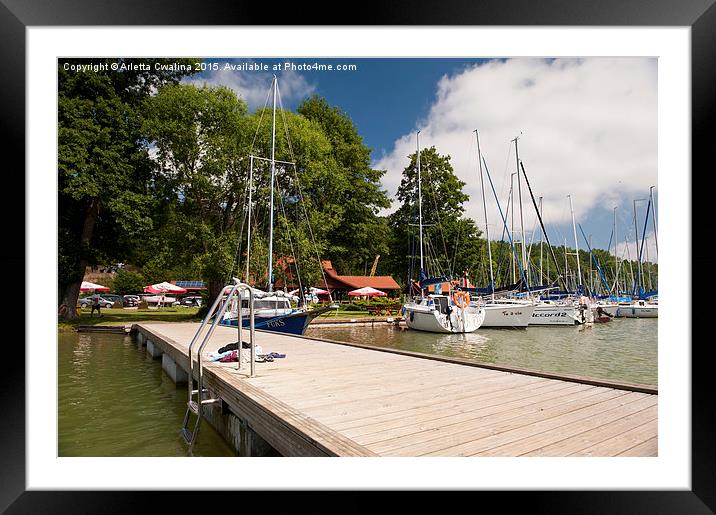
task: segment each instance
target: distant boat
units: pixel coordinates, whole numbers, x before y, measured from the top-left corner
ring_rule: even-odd
[[[621,318],[658,318],[658,303],[651,303],[643,300],[639,300],[632,304],[626,305],[619,305],[614,316]]]

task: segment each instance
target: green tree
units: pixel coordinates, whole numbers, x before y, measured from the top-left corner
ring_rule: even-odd
[[[119,270],[115,277],[113,285],[113,291],[119,295],[134,294],[142,291],[146,283],[144,278],[141,273],[127,270]]]
[[[152,228],[151,208],[153,204],[153,193],[149,190],[152,169],[141,129],[147,100],[153,91],[165,84],[178,81],[185,73],[172,70],[155,70],[154,63],[169,60],[127,59],[106,59],[100,60],[75,59],[59,61],[58,66],[58,262],[59,303],[72,307],[76,304],[86,265],[116,259],[123,260],[131,251],[140,234],[144,234]],[[66,65],[94,65],[76,72]],[[69,308],[64,316],[69,319],[77,317],[75,311]],[[116,62],[128,65],[115,71],[109,65]]]
[[[377,216],[380,209],[390,207],[390,202],[386,191],[381,188],[380,180],[386,171],[372,169],[370,165],[371,150],[364,144],[363,140],[349,116],[338,108],[330,105],[325,99],[319,96],[314,96],[301,103],[297,112],[320,125],[331,144],[330,154],[337,164],[337,173],[330,179],[336,184],[337,196],[330,200],[330,208],[341,213],[342,222],[327,235],[329,241],[328,256],[337,268],[348,275],[362,270],[367,263],[371,263],[377,254],[386,254],[388,250],[389,230],[383,219]]]
[[[426,274],[436,276],[448,274],[458,279],[464,273],[472,276],[480,267],[481,246],[480,231],[472,219],[463,217],[464,209],[463,204],[470,198],[461,190],[466,184],[455,175],[448,155],[439,155],[435,147],[420,150],[421,173],[423,241],[424,266]],[[403,283],[407,280],[406,272],[412,259],[413,265],[412,279],[417,280],[419,276],[419,227],[417,153],[409,155],[409,164],[403,171],[403,177],[396,196],[401,206],[387,218],[393,234],[389,267],[395,277],[400,277]]]
[[[160,274],[188,277],[200,276],[208,282],[213,298],[227,279],[227,272],[230,268],[236,236],[232,230],[243,207],[240,201],[245,191],[245,172],[241,162],[248,150],[240,144],[247,110],[246,104],[227,88],[198,87],[191,85],[166,85],[148,102],[148,116],[144,126],[147,137],[154,149],[154,161],[157,167],[160,225],[154,238],[147,242],[144,269],[153,280]]]

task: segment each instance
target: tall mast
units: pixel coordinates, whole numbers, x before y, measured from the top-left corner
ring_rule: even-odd
[[[577,263],[578,282],[577,286],[582,285],[581,266],[580,266],[578,242],[577,238],[575,221],[571,195],[568,195],[570,203],[570,207],[573,226],[574,237],[575,243],[576,259]]]
[[[422,204],[421,181],[420,158],[420,154],[419,135],[420,131],[418,130],[416,135],[417,145],[417,164],[418,180],[419,214],[419,228],[420,250],[420,273],[422,274],[424,269],[423,246],[423,237],[422,214]]]
[[[615,205],[614,210],[614,220],[613,224],[614,238],[615,250],[614,248],[615,259],[615,263],[614,267],[615,273],[615,281],[617,292],[617,296],[619,292],[618,281],[618,254],[617,247],[618,241],[617,234],[616,215],[616,211],[617,207]]]
[[[643,289],[643,285],[641,255],[639,247],[639,243],[638,228],[636,210],[636,202],[646,200],[644,199],[634,199],[633,202],[634,219],[635,235],[635,250],[638,263],[637,264],[637,269],[638,279],[635,283],[635,290],[637,286]],[[633,293],[637,293],[636,291]]]
[[[653,199],[653,188],[656,186],[650,186],[650,197],[652,213],[652,217],[654,233],[655,243],[656,257],[658,261],[658,249],[657,226],[655,209],[655,205]]]
[[[478,157],[480,176],[481,189],[483,201],[483,206],[485,221],[485,228],[488,250],[488,255],[490,275],[490,286],[492,299],[494,300],[494,279],[492,258],[491,249],[491,244],[489,234],[489,230],[488,217],[486,207],[486,199],[485,195],[483,175],[481,154],[478,130],[476,129],[473,131],[475,132],[477,141]]]
[[[509,197],[510,202],[511,228],[511,232],[514,239],[514,206],[513,183],[513,178],[516,173],[511,173],[511,181]],[[515,261],[516,259],[515,254],[513,251],[512,260],[512,279],[513,285],[516,281]]]
[[[273,105],[272,128],[271,166],[270,193],[270,202],[269,217],[270,221],[269,234],[268,261],[268,291],[273,292],[272,269],[273,228],[274,224],[273,216],[274,208],[274,191],[275,169],[275,130],[276,108],[277,86],[277,79],[275,75],[274,76],[272,85],[273,89]]]
[[[540,231],[540,278],[537,284],[545,284],[541,282],[544,280],[543,271],[543,235]],[[542,209],[543,197],[539,196],[539,205],[540,219],[542,216]]]
[[[253,175],[253,162],[254,156],[250,154],[250,165],[249,184],[248,207],[248,222],[247,245],[246,279],[245,280],[247,284],[249,283],[250,263],[251,232],[252,199]]]
[[[522,264],[526,274],[526,279],[529,284],[529,267],[527,261],[527,256],[525,242],[524,222],[521,189],[521,181],[519,171],[520,162],[519,161],[517,139],[518,141],[519,136],[514,138],[516,158],[516,168],[518,180],[518,197],[520,212],[520,225],[521,239],[520,237],[521,244]]]

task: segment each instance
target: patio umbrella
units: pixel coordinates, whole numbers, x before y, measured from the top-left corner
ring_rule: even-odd
[[[97,284],[86,281],[81,282],[80,292],[95,291],[110,291],[110,288]]]
[[[185,293],[188,291],[186,289],[175,285],[168,282],[163,282],[147,286],[144,289],[145,292],[157,294],[164,293]]]
[[[358,289],[348,292],[348,296],[366,296],[370,297],[375,296],[387,296],[387,293],[384,292],[371,287],[366,287]]]
[[[309,293],[317,295],[325,295],[329,294],[329,292],[325,290],[318,288],[312,287],[309,289]],[[295,295],[300,291],[296,289],[288,293]]]

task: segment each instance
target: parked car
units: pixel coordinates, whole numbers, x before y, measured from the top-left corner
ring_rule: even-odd
[[[92,297],[86,297],[79,300],[79,304],[81,308],[89,308],[93,305],[93,301]],[[110,308],[114,305],[114,301],[107,299],[101,296],[99,302],[100,307],[105,308]]]
[[[140,302],[140,297],[137,295],[124,295],[123,298],[123,303],[124,307],[133,307],[137,306]]]
[[[121,308],[122,305],[123,307],[123,297],[119,295],[113,294],[105,294],[101,297],[114,303],[120,302],[119,303]]]
[[[174,306],[200,307],[202,304],[202,297],[198,296],[188,296],[190,297],[185,297],[173,303],[173,307]]]

